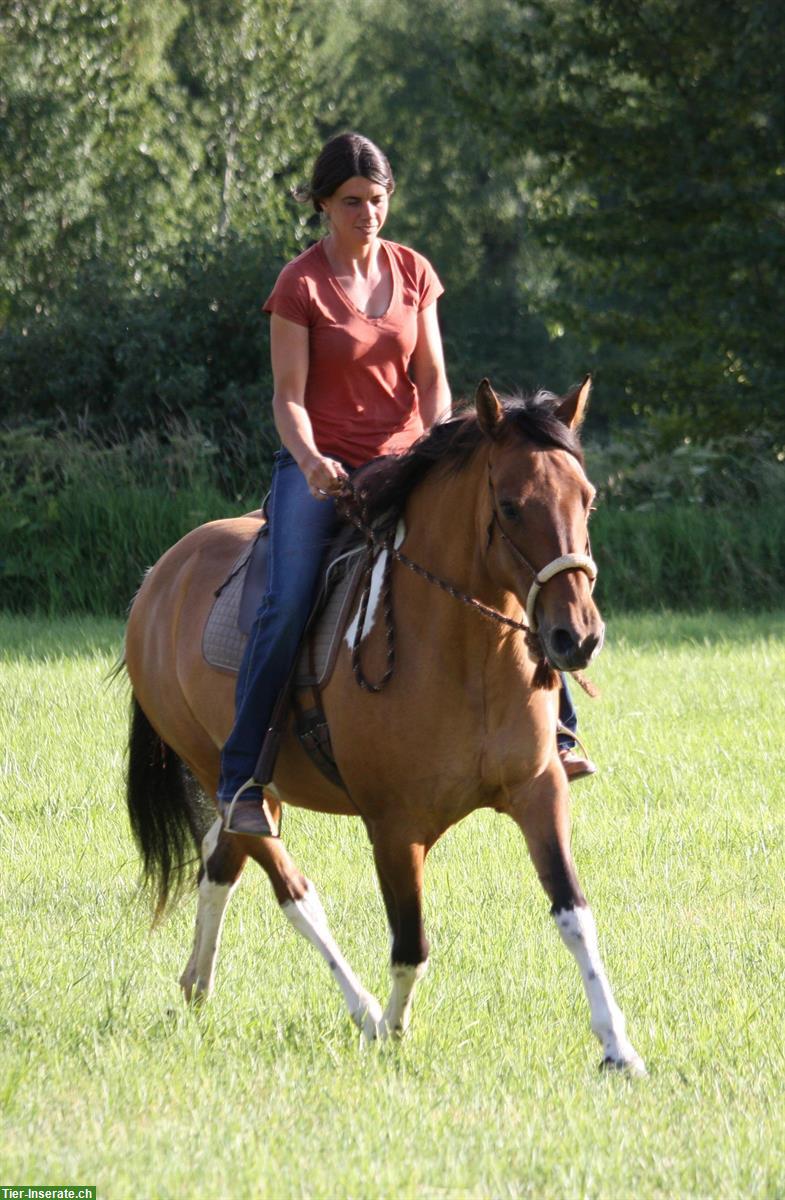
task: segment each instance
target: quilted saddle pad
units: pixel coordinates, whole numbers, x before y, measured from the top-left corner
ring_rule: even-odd
[[[338,651],[342,634],[348,620],[363,568],[362,543],[341,554],[329,564],[310,635],[301,648],[295,686],[325,685],[331,674]],[[253,545],[243,551],[234,564],[213,605],[203,633],[202,652],[207,663],[215,668],[236,674],[239,670],[248,636],[238,625],[246,575],[253,551]]]

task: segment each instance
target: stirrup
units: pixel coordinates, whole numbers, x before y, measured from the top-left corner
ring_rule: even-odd
[[[584,756],[583,761],[573,755],[570,748],[558,747],[558,753],[569,782],[573,782],[596,773],[598,769],[591,759],[584,743],[575,732],[566,727],[562,722],[557,720],[557,735],[566,735],[579,746]]]
[[[585,758],[590,761],[590,756],[585,744],[575,731],[571,730],[559,720],[557,720],[557,735],[564,735],[568,737],[579,746]]]
[[[222,814],[224,832],[240,836],[247,836],[280,838],[279,828],[271,813],[263,792],[260,797],[258,806],[242,805],[240,827],[232,828],[232,820],[238,800],[250,789],[259,789],[263,786],[253,777],[240,787]],[[225,802],[221,802],[220,809],[224,810]]]

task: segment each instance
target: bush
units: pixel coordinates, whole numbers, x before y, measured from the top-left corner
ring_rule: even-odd
[[[643,513],[661,509],[663,505],[679,504],[687,507],[740,509],[785,502],[785,452],[772,438],[761,434],[756,437],[733,437],[696,443],[687,439],[663,452],[657,436],[643,429],[635,437],[586,446],[588,472],[598,489],[598,505],[602,508]]]
[[[248,510],[256,506],[265,481],[230,502],[218,484],[215,445],[192,425],[171,423],[165,437],[142,432],[127,441],[99,442],[69,430],[51,438],[36,427],[15,428],[0,435],[0,607],[16,611],[120,613],[125,610],[148,566],[190,529],[206,521]]]
[[[228,448],[230,460],[225,469],[223,453],[215,458],[214,472],[230,494],[235,485],[232,473],[240,462],[249,478],[261,471],[274,436],[270,403],[272,393],[267,324],[260,307],[284,261],[285,251],[271,243],[245,241],[229,236],[207,246],[183,246],[176,260],[168,264],[161,285],[149,293],[131,294],[112,266],[96,261],[81,273],[52,313],[0,331],[0,421],[41,420],[54,424],[85,422],[93,434],[131,438],[148,428],[164,433],[173,419],[194,421],[221,450]]]
[[[222,451],[199,424],[170,418],[154,431],[139,431],[131,437],[106,437],[84,423],[52,434],[44,423],[0,431],[0,608],[19,611],[123,613],[146,568],[185,533],[204,521],[241,513],[257,506],[268,481],[272,456],[259,450],[260,468],[248,475],[244,448]],[[731,443],[686,448],[667,457],[646,458],[632,446],[589,447],[589,468],[602,498],[591,525],[594,551],[600,570],[597,599],[606,610],[731,608],[752,610],[781,607],[785,584],[785,466],[770,447]]]
[[[643,609],[652,607],[754,609],[781,607],[785,583],[785,457],[768,439],[730,438],[698,445],[685,441],[667,453],[659,451],[651,435],[634,442],[613,442],[586,450],[590,477],[598,484],[598,510],[591,527],[601,573],[597,593],[609,610]]]
[[[785,507],[780,499],[779,508],[698,508],[679,503],[641,512],[607,509],[598,511],[591,527],[595,553],[600,572],[597,592],[598,602],[609,611],[651,610],[663,607],[686,610],[719,609],[756,611],[782,607],[785,588]]]

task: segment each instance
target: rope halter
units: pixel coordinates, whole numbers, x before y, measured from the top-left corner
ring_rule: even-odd
[[[538,623],[536,615],[536,606],[539,594],[545,584],[557,575],[567,571],[579,570],[587,574],[592,592],[598,572],[598,568],[590,553],[591,549],[587,534],[587,552],[582,554],[572,553],[559,556],[538,570],[532,565],[518,547],[507,534],[502,526],[496,502],[489,461],[488,468],[488,481],[491,499],[492,514],[489,537],[495,523],[498,528],[503,541],[507,544],[513,554],[527,569],[533,577],[525,602],[525,608],[527,623],[532,634],[536,634],[538,630]]]
[[[525,608],[528,623],[533,632],[537,632],[537,622],[535,612],[536,603],[540,592],[545,583],[561,572],[573,570],[581,570],[588,576],[592,589],[598,573],[598,569],[593,559],[587,554],[567,554],[557,558],[536,573],[527,596]]]

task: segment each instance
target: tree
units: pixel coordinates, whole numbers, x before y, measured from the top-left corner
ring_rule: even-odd
[[[286,192],[314,150],[316,92],[311,64],[312,47],[299,0],[185,0],[163,7],[155,0],[83,0],[73,6],[57,0],[12,0],[0,16],[0,217],[3,233],[0,255],[0,321],[51,310],[81,267],[96,261],[111,265],[132,290],[152,287],[166,277],[168,259],[182,242],[233,232],[279,236],[282,257],[297,244],[293,221],[286,209]]]
[[[543,385],[566,388],[583,370],[567,340],[550,337],[538,305],[550,268],[537,246],[525,239],[525,213],[530,200],[530,179],[525,165],[511,157],[493,164],[486,128],[467,120],[454,86],[466,53],[467,32],[484,19],[487,7],[481,0],[465,0],[459,7],[447,0],[430,0],[425,21],[418,0],[368,0],[358,21],[354,4],[348,5],[352,21],[334,28],[332,38],[344,51],[331,57],[343,65],[343,75],[336,81],[330,129],[351,126],[372,137],[389,153],[398,184],[388,224],[388,236],[413,245],[433,261],[447,289],[440,308],[451,383],[458,394],[472,392],[479,378],[487,374],[504,390]],[[366,85],[370,69],[374,76],[374,88]]]
[[[316,146],[315,115],[318,103],[312,39],[306,19],[309,10],[296,0],[190,0],[171,53],[198,148],[193,184],[200,199],[202,231],[209,235],[275,228],[284,239],[291,238],[292,220],[285,199],[292,183],[297,183]]]
[[[163,8],[153,0],[84,0],[78,5],[66,5],[53,0],[13,0],[0,15],[0,220],[3,233],[0,255],[0,287],[5,297],[0,317],[49,308],[60,284],[89,258],[118,251],[132,274],[152,246],[165,239],[165,228],[177,211],[178,190],[185,191],[186,175],[177,169],[181,156],[169,133],[164,95],[170,79],[164,52],[181,10],[177,5]]]
[[[529,158],[540,198],[529,216],[529,228],[557,265],[557,285],[549,304],[551,316],[582,335],[600,363],[604,396],[612,398],[617,415],[632,411],[654,417],[670,434],[705,436],[767,423],[781,434],[785,428],[781,396],[785,382],[785,350],[780,332],[785,282],[776,265],[785,250],[784,97],[781,49],[785,16],[777,0],[648,0],[632,5],[623,0],[506,0],[494,7],[494,19],[472,31],[472,58],[455,86],[469,118],[488,133],[497,164]]]

